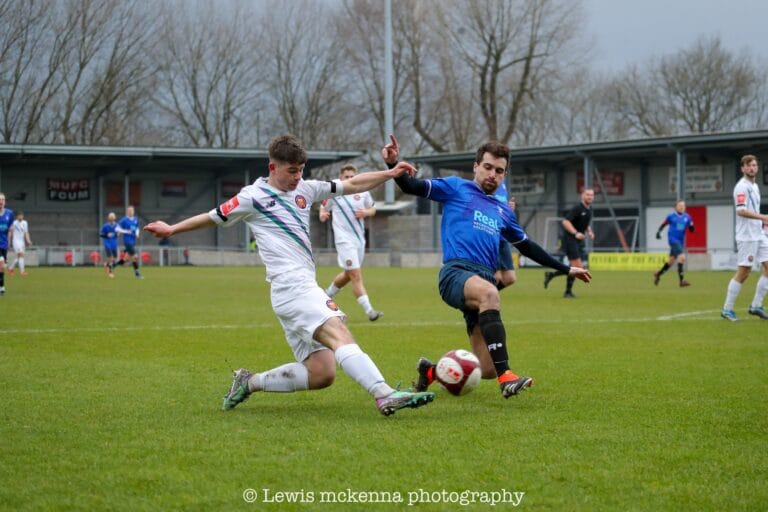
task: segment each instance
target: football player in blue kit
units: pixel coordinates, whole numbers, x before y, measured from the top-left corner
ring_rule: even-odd
[[[6,199],[4,194],[0,191],[0,296],[5,294],[4,278],[8,248],[8,234],[14,221],[14,215],[13,211],[5,207]]]
[[[101,227],[99,235],[103,239],[103,243],[106,256],[106,260],[104,266],[110,278],[114,278],[114,269],[115,263],[118,253],[118,242],[117,238],[118,234],[117,229],[116,217],[115,213],[111,212],[108,215],[108,221]]]
[[[443,252],[443,266],[439,274],[439,289],[442,299],[449,305],[463,312],[473,352],[480,359],[483,378],[496,378],[500,386],[502,397],[508,398],[531,386],[534,379],[513,373],[509,367],[506,332],[500,316],[500,295],[494,275],[497,268],[500,239],[508,240],[523,255],[537,262],[587,282],[591,280],[590,271],[576,267],[569,267],[558,261],[527,237],[508,204],[499,201],[493,196],[506,175],[510,152],[506,145],[491,140],[477,150],[473,168],[474,180],[453,177],[420,180],[409,176],[400,176],[394,180],[404,192],[442,203],[441,239]],[[425,390],[434,380],[434,365],[423,357],[418,364],[419,378],[415,384],[417,390]],[[395,137],[390,135],[391,142],[382,149],[382,156],[389,167],[396,165],[400,150]]]
[[[685,239],[687,231],[694,232],[694,224],[692,218],[686,211],[686,205],[684,200],[680,199],[675,203],[675,210],[667,216],[658,229],[656,235],[656,239],[661,239],[661,233],[665,226],[669,226],[668,233],[668,242],[670,249],[668,261],[664,263],[661,269],[654,274],[654,285],[658,285],[661,277],[677,261],[678,276],[679,278],[679,287],[686,287],[691,285],[684,278],[685,246]]]
[[[136,239],[139,234],[139,221],[135,214],[135,210],[133,206],[126,207],[126,214],[118,223],[117,231],[122,235],[125,253],[124,258],[119,261],[116,265],[123,265],[130,257],[133,267],[135,276],[140,279],[142,278],[138,265],[138,255],[135,248]]]

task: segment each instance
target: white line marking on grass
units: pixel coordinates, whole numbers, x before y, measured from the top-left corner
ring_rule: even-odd
[[[254,323],[252,324],[219,324],[197,325],[167,326],[123,326],[101,327],[32,328],[26,329],[21,328],[4,330],[2,334],[46,334],[88,332],[122,332],[220,330],[279,328],[279,323]],[[605,318],[562,320],[508,320],[503,323],[510,325],[537,324],[563,324],[576,323],[580,324],[589,323],[595,324],[606,323],[630,323],[663,321],[684,320],[694,317],[704,317],[697,320],[721,321],[721,317],[713,315],[720,310],[705,310],[701,311],[693,311],[655,317],[637,318]],[[349,322],[349,325],[385,328],[416,327],[431,327],[465,325],[460,321],[433,321],[388,323],[378,322],[374,324],[362,322]]]
[[[703,311],[697,311],[678,313],[676,314],[657,317],[657,320],[664,321],[672,320],[680,318],[693,317],[697,316],[710,315],[715,313],[719,313],[719,310],[705,310]],[[720,320],[719,316],[715,319]]]

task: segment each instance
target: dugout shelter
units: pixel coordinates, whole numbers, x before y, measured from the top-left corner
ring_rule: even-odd
[[[107,213],[113,211],[120,220],[127,205],[134,205],[142,225],[153,220],[162,219],[172,223],[190,215],[208,210],[237,193],[241,187],[268,173],[268,153],[266,149],[223,149],[0,144],[0,190],[5,193],[8,207],[17,212],[24,211],[29,222],[33,241],[39,249],[37,256],[42,263],[61,264],[87,259],[87,255],[100,248],[99,228],[106,220]],[[183,243],[190,246],[250,248],[247,226],[230,229],[207,230],[186,234]],[[313,169],[362,155],[359,151],[309,150],[305,176],[310,177]],[[159,242],[147,234],[142,234],[138,245],[157,248]],[[71,258],[65,260],[68,251]]]
[[[668,249],[665,236],[661,241],[655,238],[656,230],[678,199],[684,199],[696,225],[696,231],[688,239],[689,253],[706,255],[703,267],[729,269],[732,265],[734,224],[733,187],[740,177],[740,157],[746,154],[755,154],[760,164],[759,184],[763,198],[768,198],[768,130],[668,137],[530,148],[512,148],[507,183],[509,194],[516,197],[520,222],[533,238],[541,242],[549,251],[556,252],[561,215],[580,200],[580,193],[584,186],[594,186],[596,195],[594,204],[596,240],[591,250],[609,252],[664,252]],[[422,178],[458,175],[470,179],[475,156],[473,152],[416,156],[408,159],[420,166]],[[437,223],[440,208],[432,201],[420,201],[418,212],[431,214]],[[768,212],[768,200],[763,200],[763,213]],[[433,246],[437,246],[439,238],[432,237]]]

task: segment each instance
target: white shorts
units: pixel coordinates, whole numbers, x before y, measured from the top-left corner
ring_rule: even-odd
[[[758,241],[737,241],[737,262],[738,266],[751,267],[756,263],[762,263],[768,261],[768,238],[764,238]]]
[[[16,239],[14,239],[12,243],[14,252],[19,253],[24,253],[25,251],[25,243],[23,240],[19,242],[18,243]]]
[[[273,310],[276,314],[284,330],[287,342],[293,351],[296,361],[302,362],[315,352],[327,348],[313,338],[314,331],[332,317],[346,318],[344,314],[332,299],[328,297],[324,290],[318,286],[316,280],[301,276],[298,277],[282,279],[271,282],[271,298]]]
[[[343,242],[337,242],[336,246],[337,252],[337,257],[338,265],[345,270],[359,269],[362,265],[364,258],[365,245]]]

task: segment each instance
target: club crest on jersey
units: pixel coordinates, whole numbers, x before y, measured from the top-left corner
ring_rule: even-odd
[[[327,307],[331,310],[334,311],[338,311],[339,309],[338,305],[337,305],[333,299],[328,299],[326,302]]]
[[[230,199],[224,203],[220,205],[220,209],[223,215],[226,216],[235,209],[239,206],[239,201],[237,196],[235,196]]]
[[[304,210],[307,206],[307,200],[301,195],[297,195],[295,198],[295,202],[298,207]]]

